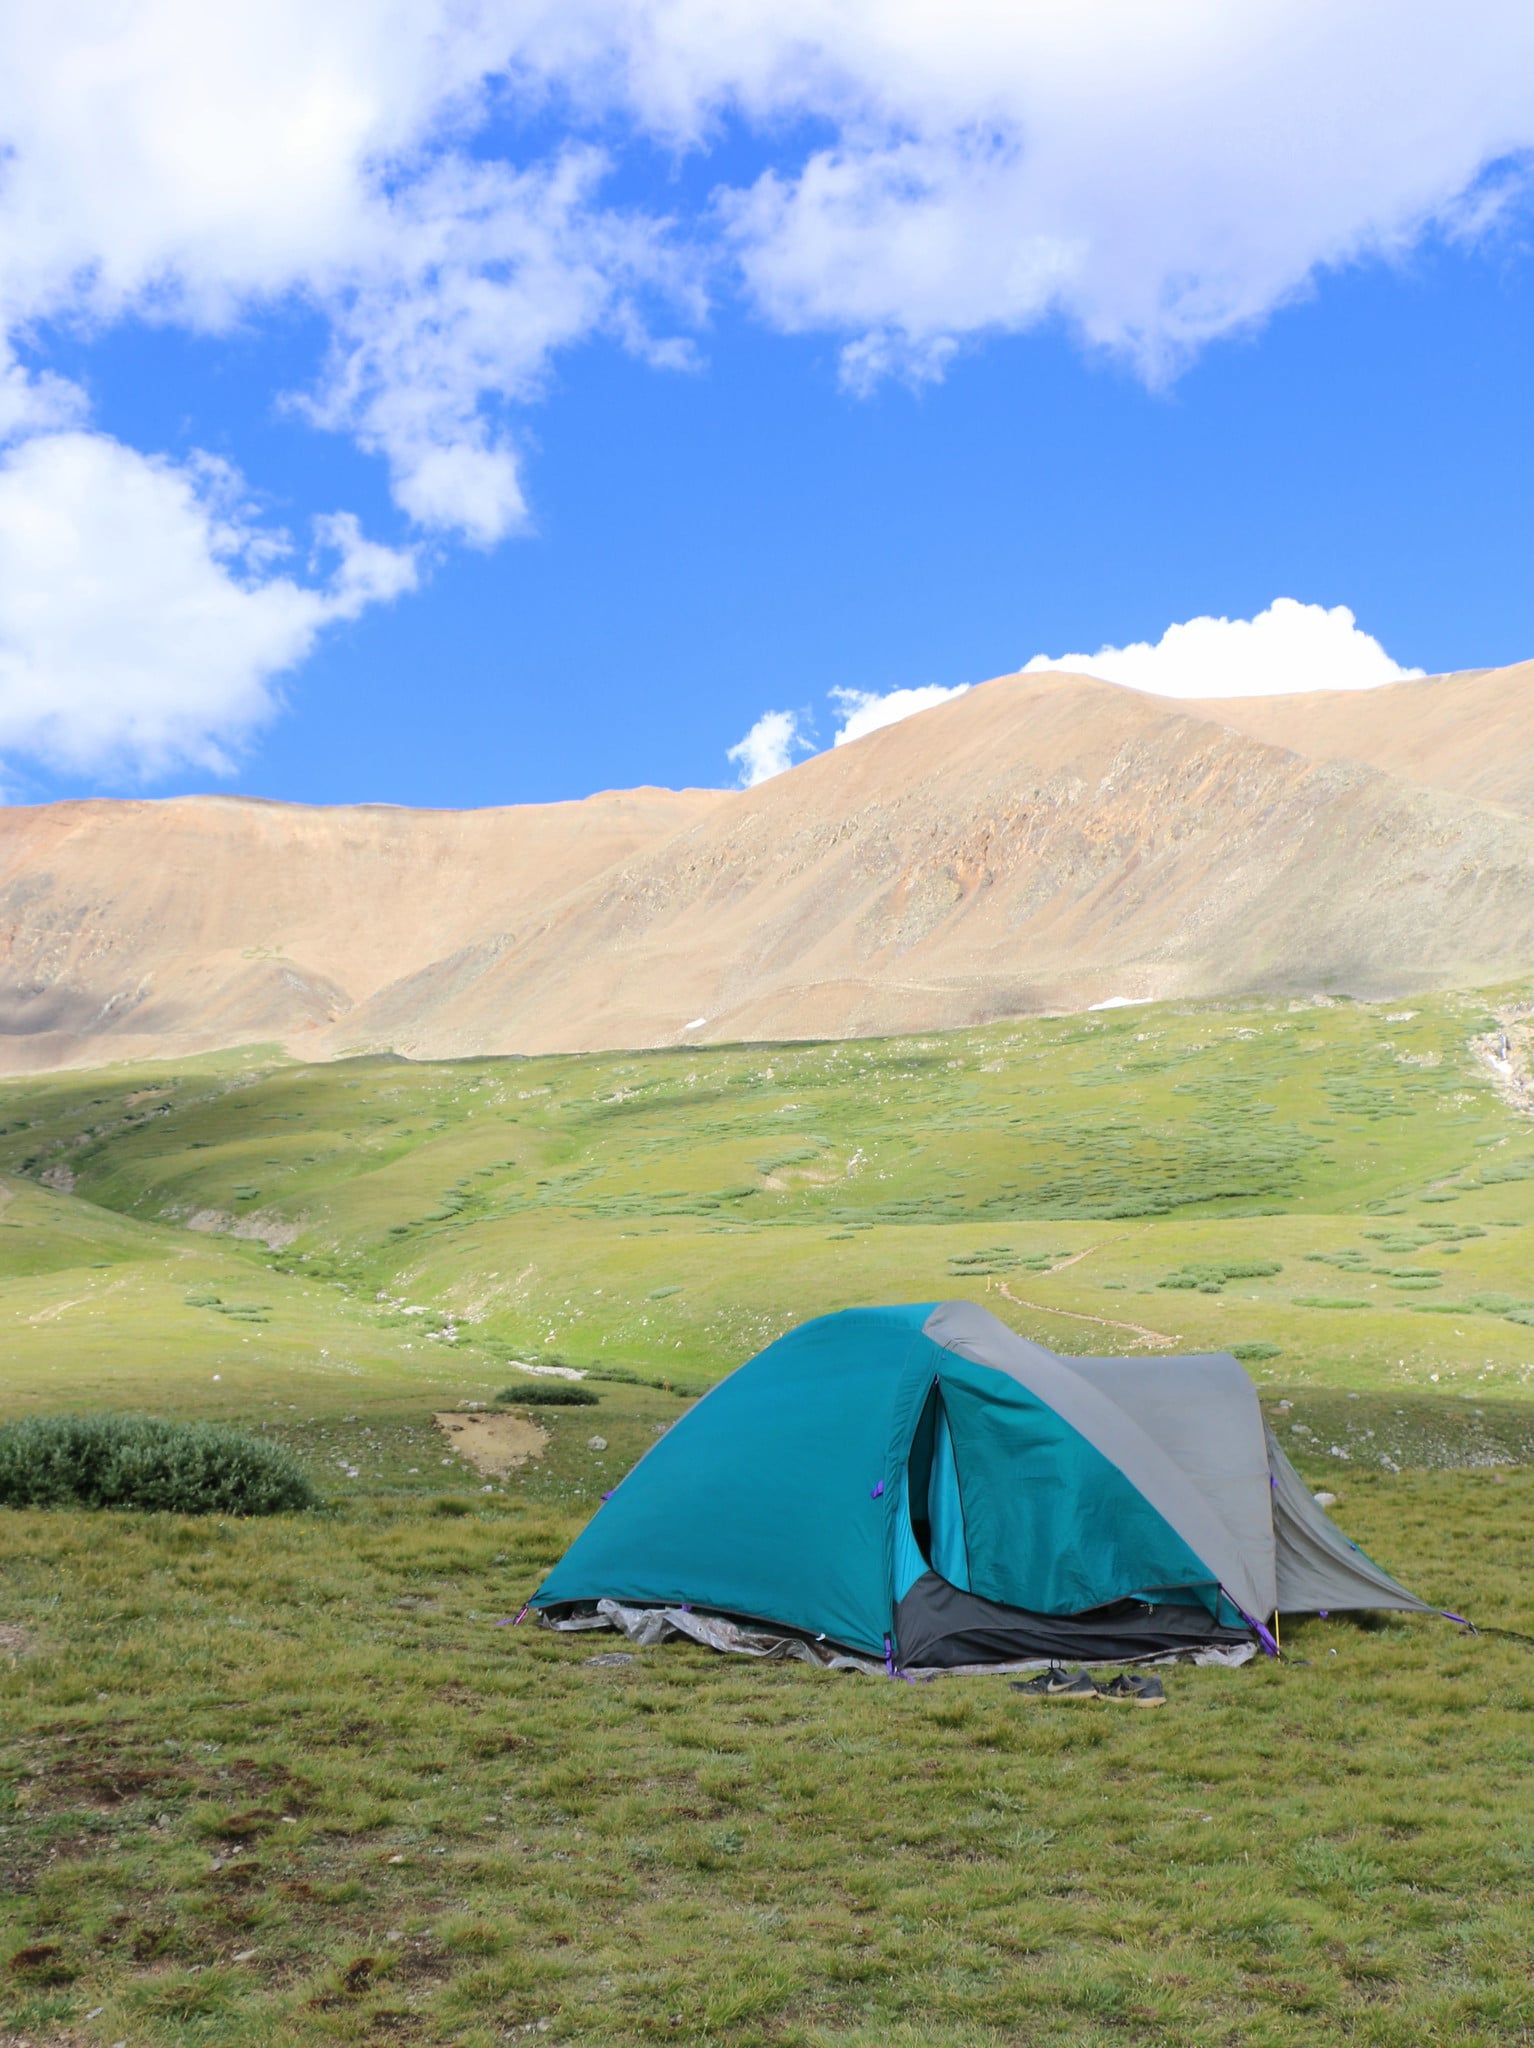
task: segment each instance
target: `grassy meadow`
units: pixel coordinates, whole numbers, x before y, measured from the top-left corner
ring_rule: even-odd
[[[1534,1646],[1418,1620],[1286,1622],[1284,1664],[1169,1674],[1165,1711],[1024,1704],[996,1677],[907,1686],[507,1625],[601,1495],[700,1390],[792,1323],[852,1303],[968,1296],[1062,1352],[1236,1349],[1297,1462],[1353,1536],[1415,1589],[1489,1626],[1534,1634],[1534,1124],[1507,1108],[1472,1049],[1508,992],[1377,1007],[1330,1000],[1156,1006],[895,1041],[414,1064],[380,1057],[311,1067],[262,1053],[0,1083],[0,1420],[88,1408],[237,1423],[295,1450],[327,1502],[322,1512],[245,1521],[124,1513],[0,1510],[0,2044],[571,2041],[807,2044],[1505,2042],[1534,2040]],[[517,1382],[516,1360],[585,1368],[597,1406],[518,1409],[548,1434],[544,1455],[502,1478],[465,1464],[431,1419]]]

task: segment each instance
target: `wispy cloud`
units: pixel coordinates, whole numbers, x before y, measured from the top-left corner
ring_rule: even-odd
[[[799,714],[789,711],[770,710],[757,719],[745,736],[727,751],[727,759],[737,766],[740,788],[751,788],[787,771],[798,757],[814,751],[813,744],[802,729]]]

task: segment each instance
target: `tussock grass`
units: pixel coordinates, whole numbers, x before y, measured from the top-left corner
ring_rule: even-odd
[[[526,1384],[509,1386],[498,1392],[495,1397],[497,1403],[523,1405],[572,1407],[597,1405],[600,1397],[593,1391],[580,1385],[566,1382],[530,1381]]]

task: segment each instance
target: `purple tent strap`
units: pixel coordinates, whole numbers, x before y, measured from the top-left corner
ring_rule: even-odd
[[[1223,1587],[1219,1590],[1226,1599],[1230,1599],[1243,1621],[1256,1635],[1265,1654],[1274,1658],[1281,1658],[1281,1649],[1276,1639],[1267,1627],[1258,1619],[1242,1610]]]

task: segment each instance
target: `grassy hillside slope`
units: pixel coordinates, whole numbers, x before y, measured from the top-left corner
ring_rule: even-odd
[[[294,1447],[330,1502],[325,1513],[244,1525],[130,1514],[0,1512],[0,2035],[42,2043],[704,2041],[739,2044],[1326,2043],[1513,2042],[1534,2033],[1528,1958],[1534,1650],[1419,1620],[1286,1622],[1283,1666],[1170,1674],[1164,1714],[1025,1706],[996,1678],[906,1688],[666,1649],[641,1653],[505,1625],[606,1488],[703,1387],[790,1323],[852,1302],[969,1296],[1062,1351],[1237,1347],[1305,1474],[1337,1491],[1348,1532],[1425,1594],[1495,1625],[1534,1633],[1528,1527],[1534,1487],[1534,1124],[1505,1100],[1473,1042],[1514,1006],[1508,992],[1391,1006],[1265,1002],[1144,1008],[898,1041],[419,1065],[381,1058],[305,1068],[256,1053],[15,1082],[0,1089],[0,1418],[91,1405],[239,1422]],[[518,1381],[514,1360],[585,1367],[597,1407],[526,1410],[549,1434],[544,1456],[502,1479],[465,1464],[430,1418]]]
[[[1433,998],[1405,1011],[1337,1003],[1164,1006],[901,1041],[413,1065],[386,1058],[302,1068],[255,1058],[11,1083],[0,1096],[0,1170],[13,1197],[0,1223],[4,1324],[16,1332],[12,1400],[52,1398],[66,1357],[70,1392],[129,1397],[183,1363],[208,1404],[206,1365],[234,1403],[265,1377],[422,1376],[486,1392],[510,1357],[629,1367],[697,1390],[795,1321],[855,1302],[973,1296],[1030,1335],[1068,1352],[1272,1345],[1251,1361],[1264,1378],[1352,1388],[1518,1387],[1531,1372],[1534,1123],[1506,1106],[1469,1041],[1492,1022],[1485,999]],[[1220,1279],[1220,1269],[1255,1262],[1277,1272]]]

